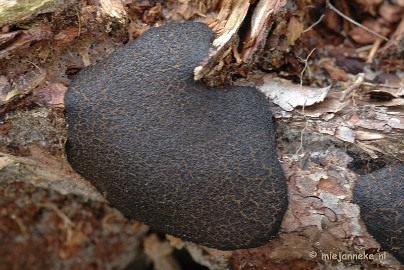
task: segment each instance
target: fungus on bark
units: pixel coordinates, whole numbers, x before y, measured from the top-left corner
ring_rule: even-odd
[[[380,243],[382,247],[396,257],[402,263],[404,263],[404,234],[403,230],[404,224],[404,163],[388,166],[382,169],[361,177],[353,191],[354,199],[354,203],[360,205],[360,215],[369,233]]]
[[[208,54],[213,33],[211,29],[202,23],[176,23],[148,30],[133,42],[116,50],[102,62],[81,71],[72,82],[65,96],[65,106],[68,125],[67,158],[74,170],[93,183],[110,202],[115,207],[127,216],[143,222],[155,229],[196,243],[223,250],[257,247],[270,241],[277,233],[288,205],[285,178],[276,155],[275,131],[268,101],[265,96],[254,88],[244,87],[234,87],[222,89],[209,88],[193,79],[193,70]]]

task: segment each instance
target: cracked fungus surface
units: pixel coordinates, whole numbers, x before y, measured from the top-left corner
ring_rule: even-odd
[[[118,49],[102,62],[81,71],[72,83],[65,96],[68,127],[68,140],[66,149],[69,162],[77,172],[92,182],[114,206],[128,216],[141,221],[155,229],[203,245],[226,250],[260,246],[271,240],[279,229],[287,204],[287,199],[285,178],[277,159],[272,117],[266,97],[253,88],[237,87],[222,89],[209,88],[193,79],[193,69],[207,56],[213,33],[206,25],[199,23],[172,24],[150,29],[129,45]]]
[[[361,217],[365,224],[368,231],[381,245],[384,248],[397,258],[402,263],[404,263],[404,234],[403,230],[404,224],[404,163],[390,166],[361,177],[354,189],[354,202],[360,206],[360,211]]]

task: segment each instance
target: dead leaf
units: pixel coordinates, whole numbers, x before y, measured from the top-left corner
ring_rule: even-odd
[[[288,33],[287,31],[288,43],[290,45],[294,45],[295,41],[301,36],[303,29],[304,31],[304,26],[302,22],[301,22],[295,17],[291,17],[291,18],[288,24]]]
[[[379,37],[360,26],[355,26],[350,32],[349,30],[349,35],[353,40],[359,44],[370,44],[376,41]],[[388,34],[389,30],[386,26],[384,26],[381,20],[367,20],[362,23],[363,27],[364,26],[383,36],[385,36]]]
[[[257,88],[260,90],[273,100],[274,103],[278,105],[282,108],[287,111],[291,111],[295,108],[299,106],[307,107],[316,103],[322,102],[326,97],[331,87],[331,86],[326,87],[322,88],[316,88],[294,84],[288,81],[276,78],[272,78],[269,76],[264,77],[264,83]]]
[[[349,80],[349,76],[348,75],[344,70],[336,66],[334,66],[336,65],[330,62],[332,61],[324,61],[321,66],[325,69],[330,76],[333,81],[347,81]]]
[[[380,6],[379,11],[379,13],[383,18],[386,21],[392,24],[397,22],[401,20],[399,19],[402,19],[404,10],[403,11],[403,7],[400,7],[396,5],[392,5],[387,2],[385,2]]]

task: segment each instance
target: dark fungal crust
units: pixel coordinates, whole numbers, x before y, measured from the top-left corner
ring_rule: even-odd
[[[382,247],[396,257],[402,263],[404,263],[404,187],[403,183],[404,179],[404,163],[390,166],[361,177],[355,187],[353,192],[354,198],[354,203],[359,205],[361,218],[364,222],[369,233],[380,243]]]
[[[168,24],[148,30],[132,43],[117,50],[101,63],[81,71],[72,83],[65,96],[65,104],[68,127],[67,158],[73,169],[92,182],[114,206],[127,216],[141,221],[155,229],[203,245],[224,250],[256,247],[267,243],[274,237],[280,226],[287,207],[286,181],[277,158],[272,117],[266,97],[254,88],[238,87],[223,89],[213,89],[193,80],[193,69],[207,56],[213,33],[206,25],[199,23]]]

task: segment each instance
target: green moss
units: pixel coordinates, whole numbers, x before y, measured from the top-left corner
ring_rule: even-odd
[[[10,1],[0,2],[0,25],[10,22],[16,21],[27,18],[31,15],[43,10],[53,9],[57,7],[59,1],[51,0],[16,0]]]

